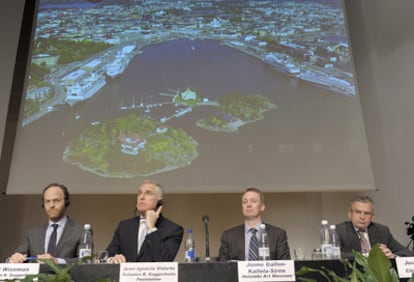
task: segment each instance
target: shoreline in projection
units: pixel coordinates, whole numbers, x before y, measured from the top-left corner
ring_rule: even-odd
[[[138,176],[147,176],[187,166],[198,156],[197,148],[198,142],[181,129],[175,129],[153,121],[149,119],[142,119],[133,114],[113,120],[97,123],[86,128],[66,146],[63,155],[63,162],[77,166],[81,169],[104,177],[125,178],[130,178]]]
[[[374,187],[370,160],[347,28],[343,0],[253,1],[120,1],[106,0],[98,3],[87,1],[38,0],[34,16],[23,93],[10,169],[8,185],[13,193],[21,193],[43,185],[45,175],[57,175],[77,193],[130,193],[137,182],[153,177],[168,186],[169,193],[193,193],[238,192],[241,187],[258,186],[267,191],[308,191],[336,189],[348,190],[357,187]]]
[[[199,127],[210,131],[221,132],[236,132],[241,127],[247,124],[262,120],[264,117],[263,113],[270,110],[277,109],[277,105],[273,104],[266,98],[262,96],[241,96],[234,93],[227,101],[223,101],[219,104],[223,112],[216,112],[209,120],[205,119],[199,119],[196,123]]]
[[[331,4],[300,2],[294,5],[290,3],[268,2],[268,9],[263,9],[262,5],[254,1],[247,1],[236,8],[225,2],[219,2],[213,6],[190,1],[178,10],[174,9],[168,1],[157,1],[145,10],[146,15],[142,15],[141,5],[131,6],[115,2],[111,5],[87,5],[80,10],[75,3],[65,4],[51,1],[48,5],[40,5],[41,16],[36,30],[30,75],[26,96],[25,113],[22,125],[26,126],[63,104],[73,105],[89,99],[100,91],[108,81],[123,75],[134,57],[142,53],[144,48],[171,41],[183,39],[204,41],[213,40],[258,59],[270,67],[295,78],[349,97],[356,97],[355,80],[351,65],[350,48],[346,38],[346,30],[342,28],[344,20],[343,9],[333,0]],[[94,26],[96,21],[101,22],[103,17],[107,17],[107,23],[96,29],[65,28],[61,25],[75,17],[84,22],[84,26]],[[314,13],[314,20],[304,21],[303,17],[296,16],[298,10]],[[59,37],[55,33],[55,29],[48,27],[53,23],[59,31]],[[185,11],[184,18],[176,14]],[[197,48],[193,45],[190,49],[195,53]],[[133,20],[135,28],[130,28]],[[263,23],[257,28],[257,22]]]
[[[139,176],[148,176],[163,172],[170,171],[190,165],[199,155],[197,149],[198,141],[181,129],[174,129],[166,125],[163,119],[159,122],[150,117],[143,119],[135,114],[130,115],[103,122],[94,121],[67,145],[63,154],[63,161],[69,164],[77,166],[81,169],[104,177],[123,178],[131,178]],[[176,117],[180,119],[185,113],[193,111],[193,107],[210,105],[213,109],[218,107],[220,111],[214,113],[210,120],[200,119],[196,121],[197,126],[209,131],[230,132],[236,132],[241,126],[264,119],[263,112],[278,108],[265,97],[258,95],[243,96],[237,93],[219,98],[219,103],[212,101],[201,101],[200,97],[188,87],[185,91],[176,94],[172,99],[178,107],[186,105],[188,109],[177,113]]]

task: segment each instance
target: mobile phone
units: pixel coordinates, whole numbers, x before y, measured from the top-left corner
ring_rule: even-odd
[[[164,205],[163,199],[162,201],[161,199],[157,201],[156,208],[154,209],[158,210],[159,207],[163,205]]]

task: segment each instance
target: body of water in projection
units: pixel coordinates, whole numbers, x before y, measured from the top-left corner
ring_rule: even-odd
[[[372,174],[368,154],[359,100],[320,88],[279,72],[268,66],[259,59],[223,45],[216,41],[192,41],[183,39],[145,47],[142,54],[135,56],[123,75],[113,80],[108,79],[105,87],[89,100],[51,113],[20,131],[23,140],[18,153],[18,165],[24,173],[24,178],[12,172],[11,184],[17,187],[36,186],[40,188],[52,180],[57,180],[68,185],[73,193],[81,193],[86,186],[97,192],[108,193],[128,192],[135,193],[139,182],[147,178],[152,178],[164,184],[170,193],[175,191],[186,192],[198,192],[199,186],[209,192],[232,191],[238,192],[253,185],[268,191],[306,190],[331,188],[350,189],[371,184]],[[198,94],[211,100],[236,92],[247,95],[257,94],[265,96],[277,105],[278,109],[265,113],[265,119],[242,127],[235,133],[221,133],[207,131],[196,126],[196,120],[205,117],[214,110],[209,107],[197,107],[191,112],[178,119],[173,119],[166,124],[176,128],[182,128],[198,142],[199,157],[187,167],[147,177],[122,180],[118,179],[104,178],[63,163],[62,156],[66,143],[92,121],[111,119],[128,112],[120,110],[120,105],[169,101],[170,97],[158,95],[187,87],[197,90]],[[148,115],[156,119],[172,112],[172,105],[154,109],[146,114],[143,109],[137,110],[141,116]],[[74,119],[78,112],[80,119]]]

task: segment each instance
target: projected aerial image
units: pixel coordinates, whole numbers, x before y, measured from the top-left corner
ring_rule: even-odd
[[[13,178],[13,172],[22,169],[35,179],[48,172],[68,179],[102,184],[106,178],[112,186],[118,181],[156,178],[177,186],[185,180],[189,187],[177,191],[190,191],[197,186],[219,187],[263,184],[278,190],[336,187],[340,189],[371,185],[371,172],[345,19],[343,2],[338,0],[300,1],[183,1],[106,0],[96,1],[42,0],[38,4],[24,99],[12,168],[11,185],[26,186],[23,179]],[[44,166],[36,166],[37,156],[45,159]]]

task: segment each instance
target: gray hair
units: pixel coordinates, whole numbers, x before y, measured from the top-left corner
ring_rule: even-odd
[[[145,180],[144,180],[141,185],[146,184],[152,184],[156,186],[156,189],[159,196],[159,198],[163,198],[164,190],[163,186],[157,182],[153,180],[149,179]]]
[[[367,195],[355,195],[355,196],[351,198],[350,203],[350,209],[352,209],[352,206],[355,202],[370,203],[372,206],[374,210],[374,202],[372,198]]]

